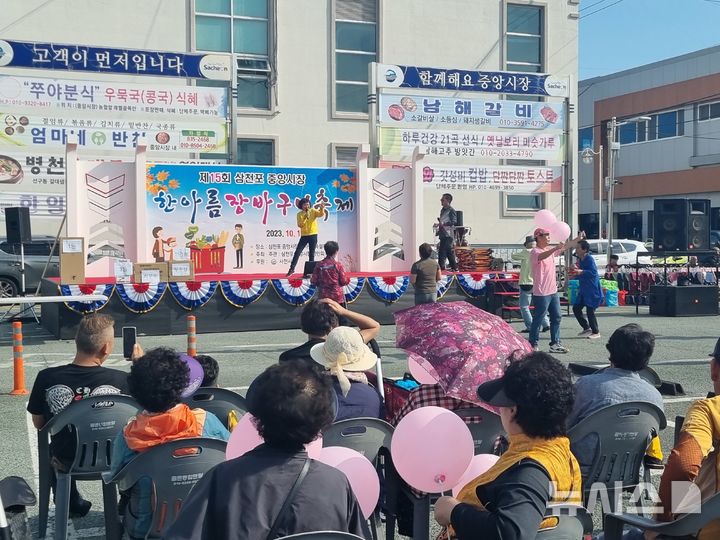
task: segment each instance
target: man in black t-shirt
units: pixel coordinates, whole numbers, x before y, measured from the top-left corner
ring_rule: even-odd
[[[112,317],[102,314],[94,314],[84,317],[81,321],[75,338],[76,352],[73,362],[63,366],[47,368],[40,371],[35,380],[27,407],[35,427],[40,430],[54,415],[59,413],[75,401],[97,395],[128,394],[127,373],[101,366],[112,352],[114,341],[114,321]],[[75,453],[75,435],[69,430],[64,430],[52,438],[51,444],[52,464],[54,468],[66,468],[72,463]],[[70,509],[71,516],[84,516],[89,511],[91,503],[81,498],[74,480],[71,487]]]

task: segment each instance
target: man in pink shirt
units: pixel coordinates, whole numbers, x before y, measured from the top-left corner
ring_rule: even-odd
[[[560,335],[561,311],[557,286],[554,256],[574,247],[581,238],[582,234],[567,243],[561,242],[555,246],[549,246],[550,232],[545,228],[536,228],[533,235],[537,245],[530,253],[530,261],[533,280],[532,300],[533,312],[533,319],[528,338],[534,350],[538,350],[539,333],[545,314],[549,312],[550,324],[550,353],[565,353],[569,351],[561,344]]]

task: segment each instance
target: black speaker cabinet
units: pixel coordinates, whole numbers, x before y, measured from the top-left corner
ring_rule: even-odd
[[[654,199],[654,223],[653,238],[655,251],[681,251],[693,249],[708,250],[710,246],[710,211],[711,207],[709,199]]]
[[[8,244],[24,244],[32,241],[31,232],[29,207],[7,207],[5,210],[6,234]]]
[[[456,226],[461,227],[465,226],[464,225],[463,215],[463,211],[459,210],[457,211],[456,212]]]
[[[649,302],[650,314],[654,315],[675,317],[676,316],[718,315],[718,286],[695,285],[687,286],[666,286],[652,285],[650,289]]]

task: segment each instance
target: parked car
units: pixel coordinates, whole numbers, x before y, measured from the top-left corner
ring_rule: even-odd
[[[635,264],[637,258],[637,262],[641,264],[651,264],[650,257],[638,256],[638,253],[648,252],[647,248],[643,242],[627,239],[618,239],[612,241],[612,253],[618,256],[618,265],[626,265]],[[608,244],[607,240],[587,239],[590,246],[591,253],[598,267],[604,267],[607,263],[607,248]]]
[[[54,238],[49,236],[35,236],[31,242],[23,244],[25,259],[25,289],[27,293],[34,294],[39,283],[41,276],[49,257]],[[9,297],[16,296],[21,290],[21,265],[20,244],[9,244],[5,238],[0,238],[0,297]],[[50,259],[45,277],[59,277],[59,260],[56,247],[55,252]]]
[[[720,231],[716,230],[711,230],[710,233],[710,247],[712,248],[716,247],[720,247]]]

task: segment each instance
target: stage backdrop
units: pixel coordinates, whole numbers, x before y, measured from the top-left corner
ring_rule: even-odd
[[[144,239],[147,250],[156,261],[167,260],[174,256],[174,247],[188,247],[197,273],[284,273],[288,268],[300,234],[296,221],[296,201],[309,194],[313,205],[326,202],[329,215],[320,219],[316,260],[324,257],[323,242],[336,239],[340,245],[340,259],[348,271],[359,271],[357,252],[357,178],[354,171],[345,169],[295,168],[219,165],[181,165],[148,163],[146,173],[146,230],[138,230],[139,237]],[[300,272],[308,256],[306,247],[296,270]],[[238,252],[242,244],[242,258]]]

